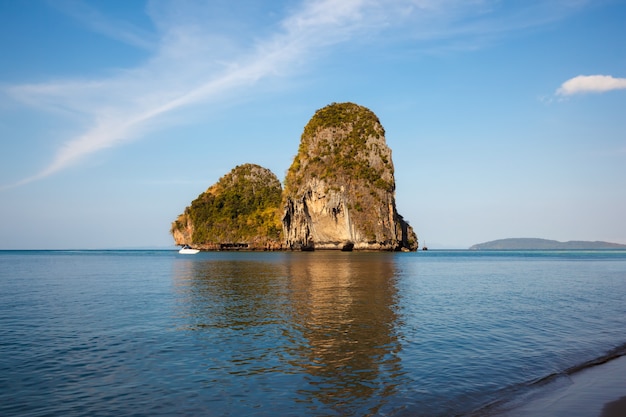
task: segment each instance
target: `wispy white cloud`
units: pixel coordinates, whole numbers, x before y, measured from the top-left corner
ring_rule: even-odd
[[[273,20],[257,31],[252,30],[242,38],[241,30],[225,30],[223,21],[218,32],[208,21],[216,20],[215,12],[205,3],[183,1],[150,3],[146,9],[157,32],[150,34],[118,21],[106,19],[104,15],[79,3],[64,3],[68,13],[85,22],[85,26],[123,42],[151,51],[151,57],[135,68],[111,71],[110,77],[98,79],[69,80],[11,86],[5,89],[15,99],[31,106],[73,115],[89,127],[75,137],[69,139],[61,146],[49,165],[36,174],[13,185],[21,185],[50,176],[82,160],[93,153],[136,139],[163,122],[167,114],[186,107],[218,101],[270,77],[286,76],[308,62],[319,51],[338,43],[354,40],[386,31],[420,40],[462,38],[466,40],[469,35],[482,36],[486,33],[504,32],[508,29],[494,24],[496,16],[502,16],[499,0],[382,0],[304,0],[281,19]],[[551,4],[550,8],[564,14],[572,9],[568,2],[532,1],[522,10],[507,11],[508,27],[516,29],[543,23],[532,10],[546,10],[536,5]]]
[[[108,79],[94,80],[76,80],[12,86],[6,90],[16,99],[26,104],[44,109],[69,113],[91,120],[91,127],[78,136],[67,141],[61,146],[50,164],[38,173],[17,183],[21,185],[47,177],[76,163],[91,154],[123,143],[136,138],[151,128],[165,114],[184,107],[212,100],[219,100],[224,94],[255,83],[264,78],[283,73],[314,46],[333,42],[333,34],[348,32],[357,18],[362,1],[347,1],[337,8],[330,1],[309,3],[283,21],[282,30],[267,39],[258,41],[252,48],[242,51],[235,47],[225,48],[221,38],[197,25],[185,25],[179,9],[172,23],[160,15],[160,43],[153,57],[142,66],[118,72]]]
[[[580,75],[565,81],[555,93],[559,96],[569,96],[577,94],[592,93],[603,93],[614,90],[626,89],[626,78],[618,78],[608,75]]]
[[[147,31],[139,28],[124,21],[117,19],[113,19],[102,14],[99,10],[88,4],[79,0],[56,0],[49,2],[51,6],[57,8],[80,22],[91,30],[101,33],[111,38],[121,41],[130,45],[145,49],[152,49],[156,46],[155,43],[154,35]]]

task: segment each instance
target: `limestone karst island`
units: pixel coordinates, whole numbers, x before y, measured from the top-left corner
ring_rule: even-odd
[[[317,111],[304,128],[297,154],[287,172],[283,190],[280,180],[268,169],[252,164],[239,165],[197,197],[172,224],[171,232],[177,245],[186,245],[205,250],[314,250],[327,249],[340,250],[415,251],[419,244],[414,230],[396,210],[394,171],[390,148],[386,145],[385,132],[377,116],[367,108],[353,103],[334,103]]]

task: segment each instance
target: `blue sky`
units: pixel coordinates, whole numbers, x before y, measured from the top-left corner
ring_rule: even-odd
[[[374,111],[385,128],[387,142],[393,151],[398,211],[413,225],[421,241],[434,248],[465,248],[475,243],[507,237],[536,237],[560,240],[603,240],[626,243],[626,2],[610,0],[527,0],[412,0],[160,1],[0,0],[0,249],[171,247],[170,224],[195,197],[240,163],[255,163],[271,169],[281,180],[296,153],[303,128],[317,109],[333,102],[353,101]]]

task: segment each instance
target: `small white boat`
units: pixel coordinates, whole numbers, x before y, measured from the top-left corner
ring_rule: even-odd
[[[194,249],[192,248],[188,245],[184,245],[179,251],[180,254],[196,254],[200,251],[198,249]]]

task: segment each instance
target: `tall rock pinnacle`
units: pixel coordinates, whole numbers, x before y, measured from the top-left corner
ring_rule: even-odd
[[[316,249],[367,250],[417,250],[417,237],[412,228],[396,211],[394,170],[390,150],[385,141],[385,132],[376,115],[367,108],[351,103],[334,103],[317,111],[304,129],[298,151],[287,173],[283,198],[284,211],[283,220],[283,233],[287,246],[293,249],[311,250]]]

